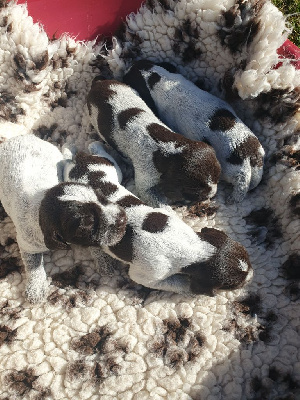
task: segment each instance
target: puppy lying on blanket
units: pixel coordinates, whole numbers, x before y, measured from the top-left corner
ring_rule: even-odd
[[[233,185],[233,191],[227,202],[239,202],[244,198],[248,190],[255,188],[261,180],[263,171],[264,150],[256,137],[250,130],[237,116],[229,104],[207,92],[202,90],[179,74],[175,73],[174,67],[169,68],[165,62],[164,65],[169,71],[147,60],[142,60],[134,63],[124,77],[124,81],[135,89],[158,117],[172,129],[190,139],[203,140],[211,145],[215,150],[222,169],[222,178]]]
[[[120,82],[112,80],[102,80],[95,78],[88,96],[88,106],[92,123],[102,138],[132,162],[134,168],[136,189],[143,201],[152,206],[161,206],[167,203],[171,204],[180,201],[196,201],[208,199],[215,195],[220,174],[220,166],[213,149],[203,142],[193,141],[173,132],[158,120],[142,99],[128,86]]]
[[[132,280],[147,287],[185,294],[200,294],[213,295],[215,290],[226,290],[235,289],[244,285],[251,275],[252,270],[248,255],[243,246],[232,240],[224,233],[215,229],[204,228],[199,234],[195,232],[171,211],[146,205],[123,186],[119,184],[117,172],[112,159],[98,142],[93,142],[90,146],[90,151],[95,155],[89,155],[80,152],[75,157],[73,166],[69,163],[65,178],[78,182],[87,183],[107,196],[108,200],[125,208],[127,219],[126,235],[116,244],[111,246],[102,246],[103,250],[112,256],[130,265],[129,275]]]
[[[0,201],[15,225],[17,234],[17,240],[27,274],[26,294],[30,302],[38,302],[44,298],[47,288],[46,276],[43,263],[43,253],[49,249],[67,249],[71,243],[86,246],[113,245],[121,239],[125,232],[126,218],[124,210],[117,205],[109,203],[103,196],[97,195],[91,187],[78,183],[58,183],[63,181],[63,168],[64,162],[62,154],[55,146],[30,134],[9,139],[0,145]]]

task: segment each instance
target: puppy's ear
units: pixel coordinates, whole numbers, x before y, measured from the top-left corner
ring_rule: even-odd
[[[46,247],[51,250],[60,249],[69,249],[70,247],[63,239],[60,233],[60,229],[59,206],[59,202],[58,197],[61,193],[60,185],[59,185],[47,191],[41,203],[39,214],[39,224],[41,229],[44,236],[44,240]]]
[[[218,230],[214,228],[209,228],[206,227],[202,228],[201,232],[196,232],[199,237],[203,240],[208,242],[217,248],[219,248],[224,245],[228,238],[228,236],[222,231]]]
[[[63,239],[58,232],[53,229],[55,227],[51,227],[51,228],[42,230],[44,234],[44,239],[46,247],[50,249],[50,250],[63,249],[69,249],[70,247],[67,243],[63,241]]]

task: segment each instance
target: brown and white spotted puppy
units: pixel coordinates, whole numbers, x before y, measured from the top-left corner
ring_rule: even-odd
[[[142,99],[128,86],[123,83],[113,80],[103,80],[95,78],[88,96],[88,105],[91,121],[101,137],[124,156],[134,165],[135,183],[139,196],[148,204],[152,206],[161,206],[178,202],[206,200],[215,195],[220,174],[220,166],[212,147],[202,142],[190,140],[170,130],[156,117]]]
[[[256,187],[261,180],[263,171],[264,151],[259,141],[249,128],[239,119],[230,105],[224,101],[199,88],[179,74],[174,72],[174,66],[169,67],[165,62],[164,67],[147,60],[140,60],[133,64],[124,77],[124,82],[130,85],[135,89],[162,121],[172,129],[190,139],[197,140],[203,140],[211,145],[214,149],[222,168],[222,178],[233,185],[233,191],[227,202],[241,202],[248,191]]]
[[[55,146],[32,135],[28,134],[9,139],[0,145],[0,200],[5,210],[12,220],[16,229],[18,246],[25,266],[27,276],[26,291],[27,298],[33,303],[40,301],[45,297],[48,285],[44,268],[43,253],[51,249],[68,249],[70,244],[85,246],[113,245],[119,241],[125,233],[126,217],[124,210],[118,205],[109,203],[106,198],[96,193],[91,186],[75,183],[63,183],[63,167],[65,162],[62,154]]]
[[[249,279],[252,274],[252,269],[247,252],[243,246],[229,238],[225,233],[215,229],[205,228],[199,233],[194,232],[192,228],[183,222],[174,212],[159,208],[152,208],[144,203],[119,183],[114,161],[105,151],[99,142],[93,142],[90,146],[91,155],[79,152],[75,157],[74,162],[69,164],[65,171],[65,178],[90,185],[107,196],[107,200],[121,206],[125,209],[127,220],[126,232],[122,239],[116,244],[112,246],[102,246],[103,250],[111,256],[129,264],[129,275],[132,280],[149,288],[175,292],[183,294],[200,294],[213,295],[216,290],[231,290],[243,286]]]

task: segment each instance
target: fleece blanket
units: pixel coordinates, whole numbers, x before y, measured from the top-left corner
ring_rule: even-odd
[[[100,275],[88,251],[74,246],[70,251],[53,251],[46,254],[46,270],[50,286],[47,300],[40,305],[30,305],[24,296],[25,277],[12,222],[1,207],[0,217],[0,400],[26,399],[45,400],[55,399],[126,400],[167,399],[171,400],[264,399],[300,399],[300,324],[299,311],[300,231],[299,122],[300,73],[289,59],[279,59],[276,51],[288,37],[289,27],[284,16],[268,0],[147,0],[136,14],[130,14],[114,38],[107,43],[79,42],[68,36],[48,38],[41,26],[34,24],[24,5],[0,1],[0,130],[2,138],[30,132],[60,147],[66,143],[83,150],[98,137],[88,118],[86,98],[92,79],[98,74],[120,78],[133,60],[143,58],[174,63],[181,73],[206,90],[230,102],[240,117],[256,133],[267,154],[263,179],[260,185],[246,196],[241,204],[225,205],[226,186],[220,182],[215,200],[209,204],[199,204],[192,207],[178,207],[176,211],[197,232],[206,226],[221,229],[245,246],[249,253],[254,272],[253,280],[243,289],[221,293],[214,297],[191,297],[151,290],[133,283],[128,277],[126,264],[110,278]]]

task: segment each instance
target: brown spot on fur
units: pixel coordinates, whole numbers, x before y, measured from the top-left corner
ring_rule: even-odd
[[[123,261],[128,262],[132,262],[133,260],[133,240],[134,232],[133,228],[129,225],[127,225],[125,233],[123,237],[116,245],[112,246],[109,247],[110,251]]]
[[[146,217],[142,224],[142,229],[151,233],[154,233],[163,232],[167,225],[167,224],[169,217],[166,215],[162,213],[158,212],[150,212]]]
[[[136,197],[132,195],[126,195],[126,196],[120,199],[116,202],[117,204],[124,208],[126,208],[130,207],[144,204],[141,200]]]
[[[156,115],[158,115],[157,109],[148,88],[144,78],[141,73],[142,70],[147,71],[153,67],[154,63],[150,61],[146,60],[141,60],[134,63],[131,67],[129,71],[125,74],[123,79],[124,83],[130,86],[138,92],[141,97],[152,111]]]
[[[9,345],[10,344],[14,341],[17,335],[17,329],[12,330],[12,329],[5,325],[0,325],[0,348],[4,343]]]
[[[300,193],[298,193],[294,195],[290,198],[289,204],[294,215],[295,214],[296,216],[300,216]]]
[[[225,132],[231,129],[235,126],[236,122],[236,118],[231,112],[226,109],[218,109],[211,118],[209,125],[209,128],[214,131],[220,130],[221,131]]]
[[[151,73],[151,74],[148,79],[148,84],[151,90],[153,90],[154,87],[156,83],[157,83],[161,80],[161,76],[158,73],[155,72]]]
[[[175,148],[185,145],[189,142],[186,138],[157,123],[152,123],[147,126],[147,130],[149,134],[152,138],[154,140],[158,143],[160,142],[167,143],[172,142],[175,144]]]
[[[255,228],[249,229],[248,234],[252,237],[252,241],[258,243],[264,243],[267,248],[268,248],[274,245],[275,240],[282,237],[281,227],[277,218],[272,210],[266,208],[262,208],[258,210],[253,210],[249,215],[244,218],[249,225],[257,226]]]
[[[118,190],[118,186],[110,182],[101,182],[101,186],[99,186],[99,187],[101,191],[105,197],[108,197],[114,193]]]
[[[2,221],[8,216],[1,202],[0,203],[0,221]]]
[[[182,273],[187,274],[190,278],[191,283],[190,286],[192,292],[196,294],[204,294],[213,296],[215,290],[225,290],[236,289],[244,285],[248,273],[252,269],[248,254],[244,247],[239,243],[234,241],[223,232],[212,228],[203,228],[201,232],[197,233],[201,239],[210,243],[216,247],[216,253],[210,259],[205,262],[192,264],[182,269]],[[245,264],[246,269],[241,267],[241,261]]]
[[[246,138],[244,142],[240,143],[234,150],[231,155],[226,160],[232,164],[242,164],[245,159],[250,158],[250,165],[253,167],[263,167],[263,158],[258,151],[261,146],[257,138],[252,136]]]
[[[92,82],[92,86],[87,98],[89,113],[91,116],[91,106],[93,105],[97,108],[98,112],[98,116],[97,121],[98,129],[103,136],[106,142],[110,144],[112,147],[116,147],[114,141],[112,137],[113,129],[113,113],[111,105],[109,104],[109,100],[116,92],[110,87],[113,85],[123,85],[122,83],[114,80],[95,80]]]
[[[118,121],[121,129],[126,129],[126,125],[134,120],[136,116],[145,111],[136,107],[132,107],[134,108],[129,108],[120,112],[118,115]]]

